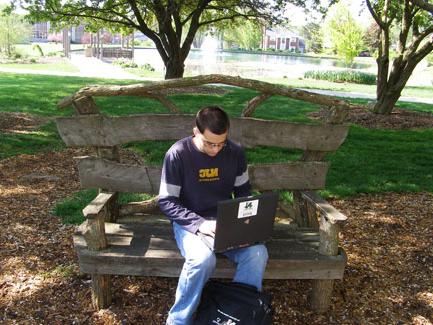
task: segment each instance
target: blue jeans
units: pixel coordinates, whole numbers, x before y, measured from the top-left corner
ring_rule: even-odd
[[[173,225],[176,241],[181,253],[185,260],[179,279],[175,297],[175,302],[169,312],[167,324],[174,325],[186,325],[191,324],[193,315],[199,305],[202,290],[206,282],[212,275],[215,269],[216,261],[215,253],[208,248],[202,241],[199,236],[187,231],[174,222]],[[261,291],[263,274],[265,270],[268,257],[267,248],[263,245],[256,245],[248,247],[232,250],[222,253],[232,261],[238,264],[233,281],[252,285]]]

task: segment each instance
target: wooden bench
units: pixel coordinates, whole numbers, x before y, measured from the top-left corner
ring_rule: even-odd
[[[348,126],[328,123],[314,125],[255,119],[244,116],[251,115],[259,104],[274,94],[321,103],[333,107],[334,118],[347,107],[346,103],[321,95],[317,97],[303,91],[240,78],[214,75],[127,86],[102,86],[86,87],[59,103],[62,108],[72,105],[78,114],[73,117],[62,117],[57,119],[57,127],[64,142],[70,147],[95,147],[97,155],[77,158],[80,181],[83,188],[100,188],[99,195],[82,211],[86,220],[78,229],[74,237],[74,243],[78,256],[81,271],[92,275],[92,294],[94,306],[105,309],[111,302],[110,285],[110,275],[127,275],[177,277],[180,273],[183,261],[176,245],[168,219],[160,213],[154,199],[146,202],[139,202],[120,205],[117,201],[119,192],[141,192],[157,194],[159,189],[161,166],[123,165],[119,160],[118,146],[134,141],[153,140],[177,140],[191,134],[194,121],[193,115],[173,114],[150,114],[108,117],[101,114],[91,96],[132,95],[154,98],[165,104],[173,113],[181,110],[160,91],[167,88],[186,87],[212,83],[236,85],[258,90],[262,93],[250,101],[242,113],[243,117],[231,119],[230,138],[248,147],[265,146],[301,149],[304,153],[301,159],[293,162],[249,165],[248,170],[252,188],[259,191],[284,190],[293,191],[293,206],[281,201],[277,213],[278,221],[275,226],[271,241],[267,243],[269,259],[265,275],[265,279],[313,279],[313,286],[310,303],[313,310],[323,312],[329,307],[334,279],[342,279],[346,262],[345,251],[338,246],[338,234],[346,217],[318,196],[315,190],[323,189],[329,164],[324,159],[326,153],[337,150],[347,136]],[[223,257],[218,259],[215,277],[227,278],[233,276],[235,266]]]

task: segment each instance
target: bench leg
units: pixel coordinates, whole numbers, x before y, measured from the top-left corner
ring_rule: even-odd
[[[92,274],[92,283],[91,287],[92,295],[92,304],[97,310],[109,307],[111,303],[111,275],[106,275]]]
[[[310,304],[311,308],[314,312],[321,313],[326,312],[329,307],[333,288],[334,280],[312,280],[312,292],[310,298]]]

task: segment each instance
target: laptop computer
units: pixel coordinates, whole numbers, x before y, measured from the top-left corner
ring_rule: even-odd
[[[198,232],[198,234],[206,245],[215,252],[223,252],[232,249],[250,246],[258,243],[262,243],[269,239],[272,234],[278,200],[278,194],[274,193],[266,193],[260,195],[233,199],[218,202],[216,228],[214,237]]]

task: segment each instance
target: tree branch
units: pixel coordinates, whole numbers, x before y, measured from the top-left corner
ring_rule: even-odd
[[[145,96],[150,97],[151,94],[162,90],[174,88],[183,88],[196,86],[206,84],[222,84],[241,87],[256,90],[263,93],[278,95],[327,106],[335,106],[344,109],[350,108],[352,104],[340,99],[336,99],[331,96],[317,94],[302,90],[281,85],[249,79],[224,75],[201,75],[201,76],[173,79],[147,84],[142,84],[113,86],[90,86],[82,88],[73,95],[68,97],[57,104],[61,108],[70,106],[75,99],[83,97],[102,96]]]
[[[106,22],[125,26],[130,28],[137,29],[140,27],[133,22],[134,21],[129,20],[129,22],[130,23],[119,20],[105,18],[98,16],[88,14],[84,14],[70,13],[59,11],[53,11],[54,13],[64,17],[73,17],[90,18]]]
[[[405,0],[404,3],[402,22],[401,21],[402,26],[399,35],[398,49],[401,54],[405,51],[407,39],[412,23],[412,18],[411,12],[412,7],[409,2],[409,0]]]
[[[386,27],[383,21],[378,17],[371,4],[370,0],[366,0],[366,3],[367,7],[371,14],[374,19],[381,29],[385,29]]]
[[[63,8],[65,10],[59,10],[54,7],[50,1],[48,4],[49,9],[55,14],[59,15],[63,17],[75,17],[90,18],[110,23],[117,24],[125,26],[132,28],[137,28],[139,27],[133,20],[126,16],[114,10],[114,9],[117,6],[115,5],[110,8],[96,8],[88,6],[83,6],[76,9],[76,12],[66,10],[69,8],[67,6]],[[115,19],[111,19],[97,15],[88,14],[87,12],[104,12],[111,15],[118,16],[126,21],[117,20]]]
[[[418,35],[409,47],[406,52],[408,53],[412,53],[416,52],[417,49],[421,42],[432,33],[433,33],[433,25],[431,25]],[[431,42],[425,43],[428,44],[433,42],[433,41],[429,41]]]
[[[150,29],[144,19],[137,5],[137,4],[136,0],[127,0],[133,11],[135,16],[137,17],[137,21],[139,25],[139,29],[142,33],[148,37],[154,42],[157,49],[164,63],[168,60],[168,56],[167,53],[164,48],[159,37],[156,33],[156,32]]]
[[[418,62],[419,62],[426,56],[431,52],[433,51],[433,39],[432,41],[425,43],[415,54],[414,59]]]
[[[186,37],[182,45],[181,50],[181,59],[186,59],[195,36],[200,26],[200,23],[199,23],[201,15],[207,6],[210,2],[210,0],[200,0],[200,1],[197,7],[198,8],[193,11],[193,15],[191,17],[191,21],[189,29]]]
[[[172,23],[172,14],[170,6],[171,1],[167,1],[167,9],[160,0],[153,1],[155,8],[155,15],[158,22],[159,28],[158,34],[161,40],[166,52],[169,53],[168,57],[172,57],[175,53],[176,49],[178,49],[180,44],[177,43],[178,39],[177,35],[173,28]]]
[[[175,25],[176,30],[175,31],[177,38],[177,45],[180,47],[181,40],[183,28],[180,17],[180,8],[181,4],[177,4],[172,0],[169,1],[170,7],[170,11],[173,17],[173,18]]]
[[[430,3],[426,0],[408,0],[417,6],[427,11],[428,11],[433,14],[433,4]]]

